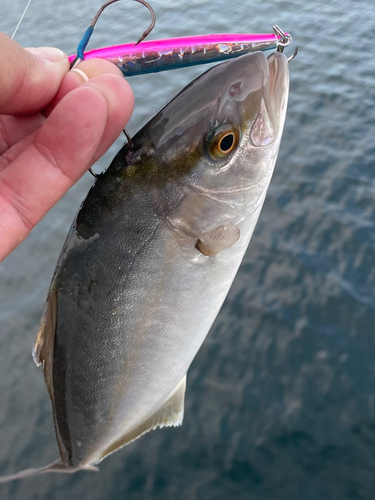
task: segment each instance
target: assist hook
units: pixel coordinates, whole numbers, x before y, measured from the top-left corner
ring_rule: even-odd
[[[80,61],[84,60],[84,52],[88,44],[94,30],[96,24],[103,11],[110,5],[121,0],[110,0],[103,5],[97,12],[92,22],[89,27],[86,31],[77,48],[77,54],[75,58],[70,65],[70,69],[76,66]],[[144,0],[134,0],[145,6],[150,11],[152,18],[151,22],[149,26],[134,45],[135,46],[147,37],[155,26],[156,18],[155,12],[151,6]],[[128,141],[130,151],[133,147],[132,141],[130,136],[126,130],[123,131]],[[95,173],[91,167],[89,171],[95,178],[99,178],[99,174]]]
[[[103,5],[98,11],[89,27],[87,29],[84,35],[78,45],[76,58],[71,62],[70,69],[71,69],[81,61],[84,60],[84,52],[88,44],[94,30],[94,28],[100,16],[105,9],[110,5],[121,0],[110,0]],[[134,45],[135,46],[147,37],[155,26],[156,18],[155,12],[152,7],[148,4],[146,0],[134,0],[139,3],[140,3],[146,7],[150,11],[152,18],[151,22],[148,28],[144,31],[142,35]]]

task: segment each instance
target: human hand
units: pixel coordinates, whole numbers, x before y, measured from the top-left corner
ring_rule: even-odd
[[[0,32],[0,256],[1,262],[29,233],[45,214],[65,193],[105,152],[119,135],[131,116],[134,100],[132,90],[117,67],[107,61],[99,60],[84,61],[77,66],[90,78],[86,82],[81,73],[69,70],[69,63],[66,55],[56,49],[25,49]]]

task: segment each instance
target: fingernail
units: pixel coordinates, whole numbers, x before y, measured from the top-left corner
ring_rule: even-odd
[[[25,49],[27,50],[33,54],[36,55],[41,58],[50,62],[61,62],[67,59],[67,55],[64,52],[57,48],[49,47],[38,47],[36,48],[33,47]]]

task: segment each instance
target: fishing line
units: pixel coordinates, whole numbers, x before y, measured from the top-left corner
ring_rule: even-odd
[[[15,36],[19,28],[19,27],[23,20],[30,5],[32,0],[29,0],[27,5],[20,19],[12,36],[11,39],[14,39]]]

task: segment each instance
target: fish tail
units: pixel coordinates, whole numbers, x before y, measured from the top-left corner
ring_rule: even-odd
[[[53,472],[68,473],[72,473],[80,470],[84,470],[99,471],[99,468],[93,465],[88,465],[76,467],[65,465],[61,460],[57,460],[46,466],[36,469],[28,469],[24,470],[12,475],[0,476],[0,483],[4,483],[9,482],[15,480],[36,476],[41,474]]]

